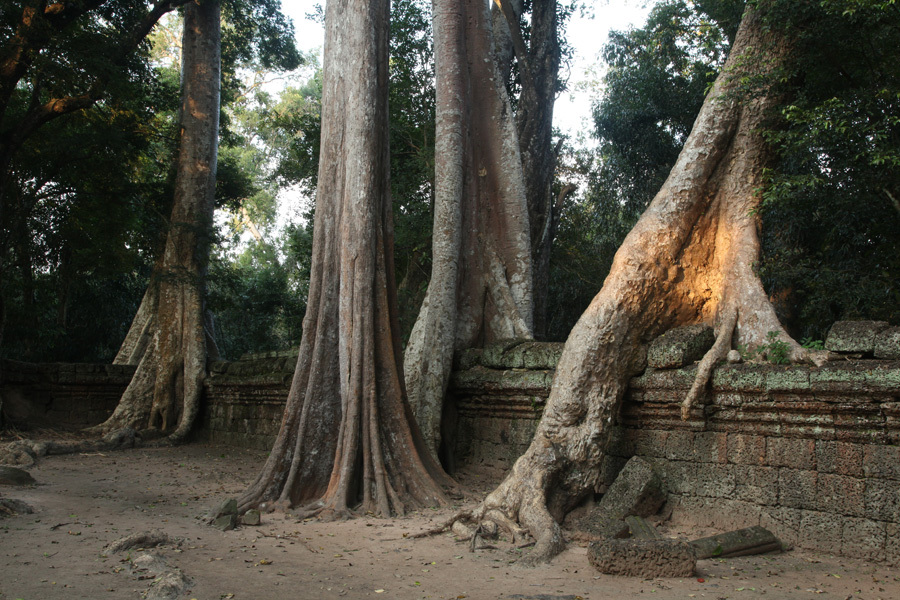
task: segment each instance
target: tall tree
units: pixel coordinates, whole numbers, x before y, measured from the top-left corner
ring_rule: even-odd
[[[492,520],[511,530],[516,537],[531,534],[537,541],[528,561],[547,561],[565,546],[558,522],[571,507],[596,487],[611,425],[631,376],[641,369],[641,343],[676,325],[697,322],[714,323],[717,341],[701,362],[694,388],[683,404],[683,414],[691,411],[691,404],[707,380],[713,366],[736,342],[753,347],[765,343],[773,330],[788,345],[791,361],[809,360],[810,354],[785,334],[753,268],[759,252],[756,209],[769,155],[760,130],[778,97],[767,84],[751,93],[741,86],[752,80],[771,84],[769,78],[789,54],[786,41],[761,23],[760,11],[748,5],[723,72],[708,95],[668,179],[618,251],[606,282],[570,335],[558,365],[551,393],[531,446],[515,464],[509,475],[470,516],[475,520]]]
[[[211,0],[201,3],[189,3],[184,10],[181,128],[174,202],[164,251],[156,266],[146,293],[125,342],[116,358],[116,363],[137,364],[136,373],[113,414],[97,429],[106,431],[122,427],[148,426],[171,432],[170,439],[177,442],[186,436],[198,411],[207,355],[204,319],[204,287],[212,224],[216,178],[221,70],[220,61],[220,2]]]
[[[532,305],[532,277],[527,208],[517,136],[507,93],[493,59],[490,8],[480,0],[433,0],[436,92],[435,181],[432,275],[420,312],[411,334],[404,360],[410,400],[429,446],[435,454],[439,450],[441,413],[454,352],[464,348],[479,346],[498,339],[531,337]]]
[[[558,75],[563,55],[563,42],[560,37],[560,29],[574,6],[562,6],[555,0],[540,0],[529,3],[528,27],[523,27],[524,8],[522,0],[495,0],[492,10],[495,55],[501,75],[511,88],[518,84],[519,93],[515,103],[515,117],[520,151],[528,216],[534,281],[543,283],[534,286],[533,297],[534,334],[540,340],[547,334],[548,286],[551,251],[561,213],[561,203],[575,188],[564,185],[557,196],[553,190],[560,147],[553,144],[553,116],[556,97],[563,87]]]
[[[299,357],[279,434],[262,472],[239,500],[240,511],[269,502],[284,508],[298,507],[311,513],[342,517],[357,508],[384,516],[447,502],[439,483],[451,483],[426,448],[406,399],[402,372],[393,263],[393,238],[389,178],[388,115],[387,108],[389,4],[387,0],[351,0],[327,2],[321,140],[310,287]]]

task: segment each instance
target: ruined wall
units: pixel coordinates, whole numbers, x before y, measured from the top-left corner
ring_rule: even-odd
[[[111,414],[132,377],[135,367],[123,365],[56,363],[34,364],[4,359],[0,368],[0,397],[4,419],[4,426],[22,429],[48,427],[74,430],[101,423]]]
[[[686,422],[680,419],[680,404],[692,385],[696,367],[652,369],[632,380],[603,469],[603,492],[631,456],[642,456],[653,464],[666,481],[673,520],[688,525],[709,525],[729,529],[761,524],[796,546],[900,564],[900,361],[847,358],[818,367],[733,364],[718,367],[703,402]],[[458,431],[453,447],[461,464],[478,461],[506,467],[527,447],[548,393],[552,370],[526,367],[527,355],[535,353],[532,343],[467,353],[451,381],[451,400],[457,413]]]
[[[717,368],[703,402],[686,422],[680,419],[680,404],[693,380],[695,367],[651,369],[633,380],[614,431],[612,446],[603,467],[603,483],[608,486],[629,457],[639,454],[653,463],[666,481],[674,521],[731,528],[760,524],[798,546],[900,564],[900,360],[861,360],[854,354],[820,368],[733,363]],[[527,448],[542,411],[562,346],[558,344],[508,343],[461,355],[451,380],[444,440],[458,467],[480,462],[507,467]],[[263,355],[236,362],[212,363],[197,434],[201,439],[268,450],[278,431],[297,356],[288,352]],[[32,365],[7,361],[2,365],[4,413],[17,406],[32,426],[87,425],[101,422],[115,406],[131,375],[131,368],[107,365]]]

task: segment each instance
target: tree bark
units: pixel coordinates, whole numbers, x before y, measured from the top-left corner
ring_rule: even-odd
[[[128,334],[116,358],[115,363],[138,364],[135,375],[112,416],[95,429],[105,431],[126,427],[138,429],[149,427],[168,432],[171,442],[182,441],[189,432],[198,412],[207,355],[204,321],[205,280],[212,228],[218,140],[220,68],[220,5],[215,1],[188,4],[185,9],[183,49],[183,83],[181,117],[182,124],[173,209],[162,258],[155,267],[150,283]]]
[[[440,414],[455,351],[500,339],[531,337],[532,283],[528,222],[520,154],[508,97],[493,58],[489,5],[478,0],[434,0],[433,7],[436,70],[436,162],[432,276],[404,358],[410,400],[430,449],[436,456],[440,443]]]
[[[346,518],[355,510],[386,516],[421,507],[444,504],[447,500],[439,485],[452,483],[429,454],[407,403],[403,380],[393,259],[393,234],[389,188],[387,35],[389,12],[387,0],[333,0],[327,3],[322,113],[322,131],[309,298],[299,357],[278,438],[261,473],[238,502],[240,511],[265,504],[298,509],[300,513]]]
[[[735,342],[753,347],[765,343],[768,332],[774,331],[790,346],[792,361],[806,360],[811,356],[784,332],[753,268],[759,249],[756,215],[763,169],[769,160],[760,129],[777,98],[769,92],[742,98],[738,87],[743,76],[766,76],[785,59],[786,45],[763,31],[757,10],[748,6],[725,68],[708,96],[681,153],[665,184],[620,248],[603,287],[572,331],[559,361],[551,393],[531,446],[516,462],[510,474],[473,513],[474,520],[491,519],[519,536],[531,535],[537,540],[528,562],[547,561],[565,546],[558,523],[571,507],[596,488],[611,425],[615,419],[630,377],[642,368],[642,344],[676,325],[699,322],[713,323],[718,337],[729,343],[716,345],[703,361],[715,363]]]
[[[561,59],[559,36],[559,25],[556,0],[543,0],[532,3],[528,44],[526,48],[520,25],[521,1],[494,0],[494,34],[498,65],[502,75],[508,78],[514,55],[518,66],[521,90],[516,109],[516,124],[522,163],[529,225],[532,258],[536,285],[533,292],[535,337],[541,340],[546,334],[547,308],[550,254],[562,205],[555,203],[552,189],[559,150],[552,144],[552,126],[554,106],[559,86],[559,70]]]

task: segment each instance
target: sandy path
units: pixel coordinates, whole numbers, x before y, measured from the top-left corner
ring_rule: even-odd
[[[608,598],[831,598],[865,600],[900,598],[900,569],[795,551],[781,555],[701,561],[696,578],[644,580],[597,575],[586,561],[586,549],[575,544],[549,565],[527,570],[512,564],[519,552],[498,541],[498,549],[472,552],[448,535],[416,540],[405,537],[447,519],[451,510],[427,511],[391,521],[367,518],[338,523],[302,522],[280,514],[264,515],[262,525],[222,533],[203,524],[197,516],[226,497],[236,495],[253,478],[264,457],[262,453],[201,444],[176,448],[142,449],[102,454],[47,457],[29,471],[42,484],[32,488],[0,488],[0,494],[27,501],[37,512],[0,520],[0,600],[137,599],[151,586],[153,578],[140,579],[127,562],[140,552],[103,556],[105,545],[130,533],[158,528],[185,540],[180,548],[166,547],[157,551],[170,565],[183,571],[193,581],[189,593],[181,598],[202,600],[372,598],[597,600]]]

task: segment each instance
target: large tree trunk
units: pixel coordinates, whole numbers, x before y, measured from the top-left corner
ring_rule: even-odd
[[[570,508],[595,489],[611,426],[630,378],[641,367],[643,344],[675,325],[699,322],[713,323],[719,340],[700,365],[698,387],[705,385],[711,366],[731,348],[732,341],[752,347],[764,343],[772,330],[790,345],[792,361],[809,359],[805,351],[784,332],[752,266],[759,253],[755,212],[767,155],[760,128],[775,99],[770,93],[741,99],[738,87],[741,76],[766,75],[785,58],[785,46],[763,35],[758,12],[748,6],[726,66],[706,100],[681,153],[666,182],[619,250],[604,286],[571,332],[556,372],[552,390],[532,444],[498,488],[474,511],[473,518],[494,520],[519,535],[531,534],[537,540],[529,561],[548,560],[565,546],[558,523]]]
[[[239,501],[240,510],[271,503],[284,508],[299,507],[302,513],[344,517],[355,508],[383,516],[447,502],[438,483],[452,483],[427,451],[406,399],[401,365],[396,290],[393,265],[393,235],[389,186],[387,37],[389,12],[388,0],[346,0],[327,3],[322,114],[322,142],[315,216],[311,280],[299,357],[280,432],[263,470]]]
[[[511,54],[515,56],[518,67],[521,90],[516,109],[516,123],[523,170],[534,274],[535,285],[533,294],[535,338],[541,339],[546,335],[547,307],[550,255],[562,205],[554,202],[552,189],[559,149],[552,145],[552,126],[554,106],[558,91],[561,54],[556,0],[541,0],[532,3],[529,35],[527,49],[520,25],[521,1],[495,0],[494,9],[495,46],[500,73],[507,73],[511,68]]]
[[[436,162],[432,277],[407,349],[404,362],[410,399],[428,445],[436,455],[440,442],[440,417],[454,352],[500,339],[531,337],[532,283],[528,222],[520,154],[508,98],[493,58],[489,5],[479,0],[434,0],[433,7],[436,71]]]
[[[136,373],[112,416],[95,429],[105,431],[126,427],[141,429],[148,427],[170,432],[169,439],[176,442],[185,439],[197,415],[207,356],[204,322],[205,281],[213,217],[218,138],[220,69],[220,7],[218,2],[188,3],[185,9],[183,48],[183,97],[181,111],[182,131],[179,150],[173,209],[162,257],[155,267],[148,289],[115,362],[137,365]]]

